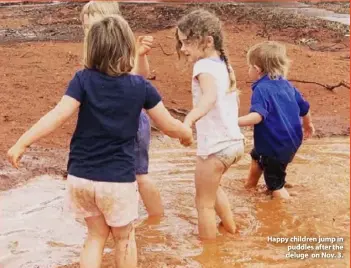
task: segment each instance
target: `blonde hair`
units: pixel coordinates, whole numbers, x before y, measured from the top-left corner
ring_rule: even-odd
[[[191,12],[180,19],[177,25],[176,36],[177,41],[176,48],[179,56],[182,44],[180,40],[179,41],[178,31],[180,31],[184,34],[191,40],[196,40],[200,41],[200,45],[203,41],[206,36],[212,36],[214,43],[214,47],[219,53],[221,58],[225,63],[227,67],[228,72],[230,81],[230,87],[228,90],[229,92],[236,91],[237,89],[235,72],[230,64],[229,59],[224,49],[224,39],[222,31],[222,27],[220,19],[212,13],[208,11],[203,9],[199,9]]]
[[[83,6],[83,7],[80,14],[80,18],[84,31],[86,35],[88,31],[94,19],[95,22],[96,21],[103,18],[104,16],[113,15],[121,15],[121,13],[119,7],[119,3],[116,1],[91,1],[87,3]],[[87,15],[89,22],[90,23],[86,23],[84,20],[85,15]]]
[[[128,73],[131,71],[134,65],[135,51],[135,37],[127,21],[121,15],[115,15],[111,16],[108,16],[103,19],[92,24],[85,38],[84,64],[87,69],[96,69],[101,72],[111,76],[117,76]]]
[[[83,6],[83,7],[80,14],[80,19],[83,24],[84,19],[84,15],[94,15],[94,13],[98,13],[98,15],[106,16],[107,15],[119,15],[121,14],[118,1],[91,1],[87,3]]]
[[[290,66],[290,61],[287,55],[285,46],[277,42],[273,41],[264,41],[266,42],[259,43],[255,45],[250,48],[247,54],[247,58],[248,64],[253,66],[255,65],[261,69],[263,73],[267,74],[271,79],[276,79],[280,76],[286,77]]]

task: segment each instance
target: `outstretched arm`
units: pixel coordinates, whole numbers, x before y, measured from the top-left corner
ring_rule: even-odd
[[[73,98],[65,95],[57,105],[49,112],[45,115],[35,124],[26,132],[22,135],[13,147],[9,150],[7,154],[9,160],[14,167],[18,168],[18,162],[25,151],[30,145],[54,131],[70,118],[79,107],[80,103]]]

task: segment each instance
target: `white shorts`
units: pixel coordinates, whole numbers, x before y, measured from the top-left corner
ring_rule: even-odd
[[[85,218],[103,215],[105,218],[107,224],[112,227],[120,227],[125,226],[132,222],[138,218],[138,210],[139,196],[137,182],[127,183],[106,182],[94,181],[69,175],[68,174],[67,183],[67,188],[65,204],[65,211],[73,215],[77,218]]]

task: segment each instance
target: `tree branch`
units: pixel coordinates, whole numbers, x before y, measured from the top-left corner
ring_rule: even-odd
[[[317,82],[313,81],[309,81],[294,79],[289,79],[290,82],[294,82],[310,84],[315,84],[320,86],[330,91],[334,91],[334,89],[340,87],[344,87],[350,89],[350,84],[345,81],[342,81],[337,84],[334,85],[324,84]],[[252,84],[254,82],[247,81],[246,83],[248,84]]]

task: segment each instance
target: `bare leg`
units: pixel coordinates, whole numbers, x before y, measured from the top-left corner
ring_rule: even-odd
[[[256,187],[261,176],[263,171],[262,170],[257,162],[258,161],[252,160],[251,163],[250,169],[249,176],[245,184],[245,188],[248,189],[254,188]]]
[[[84,247],[81,253],[80,260],[80,268],[100,268],[102,261],[102,257],[105,244],[110,232],[110,227],[106,224],[105,219],[103,215],[99,216],[86,218],[85,219],[88,229],[88,235],[85,241]]]
[[[235,222],[233,218],[232,209],[231,211],[230,203],[226,194],[220,185],[217,191],[217,196],[215,206],[216,213],[217,213],[221,220],[221,223],[226,231],[232,234],[235,234],[236,230],[236,226]]]
[[[155,184],[150,180],[149,176],[145,174],[142,175],[137,175],[137,179],[139,191],[142,200],[150,217],[162,217],[164,213],[164,209],[163,207],[161,198],[160,193]]]
[[[111,228],[113,236],[115,243],[115,258],[116,268],[137,268],[137,251],[135,237],[135,232],[133,224],[129,224],[129,225],[121,227],[113,227]]]
[[[196,197],[196,206],[198,213],[198,223],[199,235],[201,239],[210,240],[215,239],[217,234],[216,217],[215,205],[216,201],[217,192],[221,178],[225,168],[222,162],[214,156],[211,156],[205,160],[197,156],[196,170],[195,175]]]

